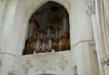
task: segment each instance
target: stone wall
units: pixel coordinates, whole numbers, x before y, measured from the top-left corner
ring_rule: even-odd
[[[74,75],[73,72],[74,74],[73,69],[73,64],[74,64],[71,51],[61,51],[63,52],[58,52],[54,53],[56,52],[48,53],[42,53],[30,55],[26,55],[21,57],[17,63],[17,71],[16,75],[34,75],[47,74],[62,75]]]

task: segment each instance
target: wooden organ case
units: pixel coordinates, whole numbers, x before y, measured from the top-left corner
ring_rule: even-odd
[[[53,50],[56,51],[61,51],[70,50],[70,35],[69,22],[69,18],[68,14],[66,10],[64,10],[62,15],[60,16],[59,16],[56,14],[51,14],[50,17],[51,15],[50,19],[46,17],[45,21],[46,19],[48,19],[47,21],[50,23],[46,23],[46,25],[43,24],[42,27],[36,18],[37,16],[34,17],[34,16],[31,17],[29,25],[30,25],[29,29],[28,38],[26,42],[24,53],[23,53],[24,55],[29,54],[33,54],[33,52],[39,53],[50,52]],[[56,16],[53,20],[52,18],[52,15],[57,16],[57,18]],[[48,15],[49,17],[50,12]],[[43,23],[43,19],[42,22],[40,23]],[[58,21],[55,21],[56,20]],[[52,23],[53,22],[55,23]]]

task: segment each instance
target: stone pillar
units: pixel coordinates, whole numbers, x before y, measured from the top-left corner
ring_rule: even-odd
[[[102,39],[104,48],[103,49],[104,53],[105,52],[104,60],[103,58],[103,63],[105,74],[105,75],[109,75],[109,3],[108,5],[109,1],[109,0],[100,0],[101,2],[101,7],[102,5],[101,9],[102,7],[101,11],[101,15],[99,12],[101,18],[104,18],[102,19],[99,18],[99,20],[102,22],[98,23],[101,25],[102,33],[103,31],[102,35],[103,33]]]
[[[0,61],[1,64],[0,75],[15,75],[14,72],[15,64],[16,59],[17,61],[17,54],[18,56],[17,51],[18,50],[20,49],[17,49],[17,47],[18,43],[16,41],[18,38],[16,34],[16,30],[15,32],[16,29],[14,25],[15,19],[14,21],[16,9],[17,4],[17,0],[6,0],[7,1],[5,5],[6,7],[6,8],[3,12],[5,11],[6,12],[2,14],[4,15],[2,19],[3,21],[2,25],[0,27],[0,52],[1,60],[0,58],[1,63]],[[1,0],[4,1],[5,1],[5,0]]]
[[[105,46],[105,52],[107,53],[105,53],[109,58],[109,3],[108,5],[109,1],[109,0],[102,0],[102,10],[101,8],[103,15],[102,13],[103,17],[102,15],[103,19],[102,23],[103,22],[102,26],[104,37],[104,41],[103,39]]]
[[[104,68],[102,62],[104,55],[102,43],[99,29],[99,24],[98,26],[96,15],[93,15],[92,17],[92,21],[94,34],[94,38],[96,45],[96,50],[98,59],[99,69],[100,75],[104,75]]]
[[[78,71],[79,73],[77,74],[82,75],[99,75],[98,65],[97,62],[97,58],[95,53],[96,51],[94,47],[95,46],[93,37],[93,33],[91,19],[91,14],[95,13],[94,12],[93,9],[94,11],[93,5],[94,7],[94,0],[74,0],[76,1],[72,2],[72,8],[70,14],[70,21],[71,27],[70,25],[71,39],[71,44],[73,49],[75,61],[76,66],[77,64]]]

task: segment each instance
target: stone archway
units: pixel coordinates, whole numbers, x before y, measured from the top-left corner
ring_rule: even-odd
[[[27,38],[28,31],[29,27],[28,23],[33,13],[41,6],[46,3],[50,1],[53,1],[58,3],[64,6],[67,10],[70,16],[71,3],[70,2],[72,1],[63,0],[65,1],[61,0],[41,0],[37,1],[33,0],[33,2],[31,4],[29,3],[26,4],[25,2],[25,5],[29,4],[27,5],[29,6],[26,6],[26,8],[24,10],[23,15],[26,15],[22,17],[22,19],[23,23],[22,21],[20,27],[23,28],[25,27],[25,29],[23,30],[25,34],[22,35],[24,36],[20,36],[19,34],[20,38],[22,37],[22,44],[18,46],[20,46],[20,48],[23,48],[23,49],[19,49],[22,50],[18,52],[21,52],[18,54],[22,54],[22,52],[23,50],[25,46],[23,45],[25,45],[25,41]],[[25,6],[23,5],[23,6],[24,8]],[[27,0],[30,1],[32,0]],[[18,6],[20,7],[22,7],[20,6]],[[18,10],[17,12],[19,12]],[[22,2],[23,2],[23,1],[22,0]],[[21,9],[22,9],[23,8],[21,8]],[[70,18],[70,17],[69,16],[69,18]],[[70,20],[69,21],[70,23]]]

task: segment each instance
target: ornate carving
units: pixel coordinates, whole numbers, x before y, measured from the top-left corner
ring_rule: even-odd
[[[87,13],[90,17],[92,14],[95,14],[95,0],[90,0],[91,1],[88,1],[87,6],[88,8]]]

